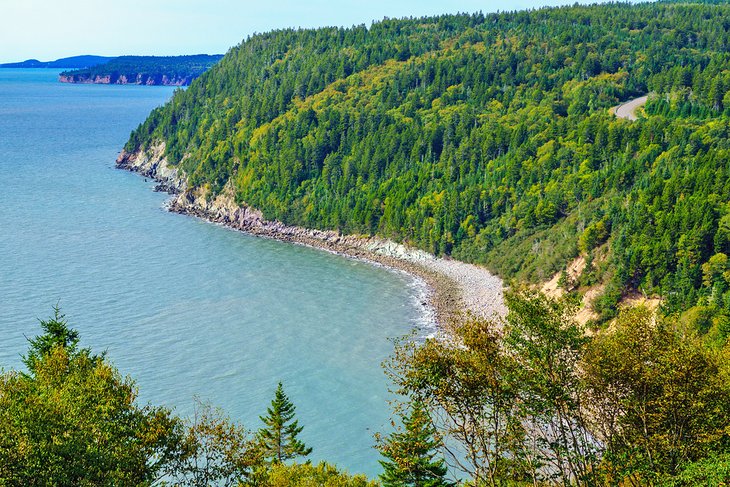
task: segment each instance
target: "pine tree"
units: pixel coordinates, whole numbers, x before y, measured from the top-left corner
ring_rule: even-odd
[[[257,438],[263,457],[273,463],[279,463],[300,456],[306,457],[312,450],[296,437],[303,429],[294,418],[295,414],[295,407],[283,391],[283,383],[279,382],[274,398],[271,403],[271,407],[267,408],[267,416],[260,418],[266,426],[258,431]]]
[[[445,479],[447,469],[443,459],[436,459],[438,442],[434,437],[436,432],[422,403],[414,401],[410,408],[410,414],[403,416],[402,420],[405,430],[392,433],[389,437],[382,441],[378,448],[386,459],[379,461],[385,470],[380,477],[383,487],[401,487],[405,486],[424,487],[440,487],[453,485]]]

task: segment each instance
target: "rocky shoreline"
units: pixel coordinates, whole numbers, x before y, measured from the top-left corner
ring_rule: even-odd
[[[350,257],[364,260],[404,271],[426,284],[428,291],[427,306],[437,325],[443,330],[447,330],[464,319],[467,314],[487,318],[506,314],[503,298],[503,282],[483,268],[451,259],[445,259],[380,238],[355,235],[342,235],[337,232],[318,230],[286,225],[280,222],[266,220],[260,211],[236,204],[230,186],[211,200],[201,188],[188,189],[185,179],[178,169],[169,165],[164,157],[164,145],[160,144],[143,152],[129,153],[123,150],[116,162],[117,167],[141,174],[158,182],[156,190],[167,192],[174,195],[168,206],[169,211],[194,216],[254,235],[311,246]]]

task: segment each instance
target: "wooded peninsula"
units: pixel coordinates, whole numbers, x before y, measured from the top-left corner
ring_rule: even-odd
[[[123,56],[112,58],[104,63],[84,68],[60,72],[59,81],[67,83],[124,84],[186,86],[221,59],[223,55],[209,55],[202,54],[182,56]]]
[[[578,293],[595,286],[600,292],[591,303],[600,323],[615,317],[618,303],[632,293],[661,297],[667,313],[687,312],[699,328],[723,338],[727,332],[730,303],[727,255],[730,250],[730,208],[727,204],[730,170],[725,161],[730,84],[725,50],[727,5],[667,3],[567,7],[486,15],[460,15],[383,21],[364,27],[277,31],[248,38],[186,90],[178,93],[131,134],[125,152],[143,153],[163,144],[165,161],[182,171],[189,191],[199,190],[209,201],[224,190],[234,193],[236,203],[261,210],[265,218],[304,227],[383,236],[433,253],[484,265],[508,281],[539,283],[566,269],[573,259],[584,256],[586,264],[578,275],[564,274],[563,289]],[[609,110],[619,102],[650,93],[640,122],[616,118]]]

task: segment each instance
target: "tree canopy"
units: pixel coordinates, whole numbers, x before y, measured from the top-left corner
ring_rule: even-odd
[[[383,485],[446,486],[446,473],[467,477],[466,485],[721,485],[730,481],[730,343],[710,347],[699,333],[678,319],[659,318],[642,308],[623,310],[611,327],[587,337],[573,319],[574,306],[533,292],[514,292],[508,296],[509,315],[499,323],[476,319],[462,324],[448,340],[404,341],[386,368],[409,408],[401,417],[403,426],[378,442],[383,456]],[[352,476],[326,463],[300,465],[290,462],[312,452],[298,437],[302,429],[294,418],[294,407],[280,384],[260,430],[255,436],[208,405],[200,405],[193,419],[182,420],[164,408],[137,404],[134,381],[122,377],[106,358],[78,348],[78,336],[57,308],[52,319],[44,321],[44,333],[30,342],[34,366],[25,373],[13,371],[0,374],[0,486],[93,485],[237,485],[265,487],[292,485],[368,487],[378,485],[361,475]],[[39,354],[38,344],[54,344]],[[346,431],[338,441],[348,441]]]
[[[402,415],[403,430],[394,432],[380,441],[378,447],[384,459],[380,461],[384,471],[380,477],[383,487],[446,487],[453,485],[446,480],[447,468],[439,453],[440,443],[436,436],[436,431],[423,404],[415,400],[409,407],[409,413]]]
[[[89,348],[79,348],[80,336],[68,323],[58,307],[54,307],[53,317],[40,321],[43,333],[29,340],[29,349],[25,359],[28,372],[12,371],[0,372],[0,486],[133,486],[172,485],[182,487],[249,485],[259,487],[292,485],[372,487],[376,485],[361,475],[352,476],[328,464],[284,465],[283,461],[308,455],[311,451],[296,436],[303,430],[293,418],[294,407],[283,392],[280,384],[265,423],[268,427],[255,435],[232,421],[221,411],[198,401],[194,416],[183,420],[167,408],[138,404],[136,386],[131,378],[122,376],[104,355],[93,355]]]
[[[463,324],[450,340],[429,339],[424,344],[402,343],[388,368],[400,393],[408,400],[423,403],[432,430],[444,440],[439,447],[451,466],[479,485],[677,485],[722,485],[730,480],[728,419],[730,415],[730,342],[719,349],[708,347],[697,333],[673,319],[659,319],[643,307],[623,311],[611,327],[592,337],[585,336],[573,318],[573,308],[565,302],[528,292],[509,295],[509,316],[498,322],[475,320]]]
[[[0,485],[149,485],[166,473],[167,465],[177,453],[181,431],[180,421],[166,408],[137,405],[137,390],[132,380],[121,376],[117,370],[102,357],[92,355],[88,349],[78,349],[79,334],[69,327],[59,309],[55,308],[53,318],[40,322],[45,333],[30,340],[30,349],[25,358],[29,373],[9,372],[0,374]]]

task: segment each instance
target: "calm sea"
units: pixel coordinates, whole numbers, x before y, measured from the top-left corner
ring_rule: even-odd
[[[422,319],[417,287],[407,276],[310,248],[252,237],[188,217],[169,213],[162,208],[167,195],[152,192],[153,182],[114,168],[114,160],[130,133],[153,108],[166,102],[173,90],[165,87],[70,85],[58,83],[56,71],[0,69],[0,368],[20,368],[27,337],[38,333],[37,319],[48,317],[57,302],[73,327],[80,331],[83,345],[105,351],[121,372],[136,379],[142,401],[171,406],[182,416],[192,413],[195,395],[222,408],[252,431],[260,427],[258,416],[264,414],[279,380],[296,406],[305,442],[314,448],[313,460],[326,459],[352,471],[375,475],[380,471],[372,435],[389,424],[388,383],[379,365],[392,352],[391,338],[406,334]]]

